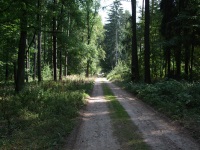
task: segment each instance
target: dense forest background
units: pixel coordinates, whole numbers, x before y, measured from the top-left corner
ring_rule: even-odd
[[[16,1],[9,0],[1,2],[1,34],[0,77],[0,81],[7,81],[11,80],[15,81],[16,91],[20,91],[25,82],[36,80],[40,81],[52,76],[54,80],[61,79],[69,74],[84,74],[87,76],[96,74],[102,71],[108,73],[115,68],[122,69],[120,73],[116,71],[117,76],[125,76],[133,81],[143,80],[149,82],[165,78],[182,79],[193,81],[199,79],[199,17],[199,0],[169,1],[162,0],[143,1],[139,19],[136,19],[136,1],[132,1],[133,12],[124,11],[121,6],[120,1],[114,1],[110,9],[107,22],[104,27],[98,14],[100,7],[100,1],[83,1],[46,1],[44,0],[35,2],[27,1]]]
[[[177,1],[172,0],[168,1],[162,0],[153,0],[149,2],[144,1],[141,9],[140,10],[140,17],[135,26],[132,24],[136,23],[131,18],[131,14],[127,12],[123,13],[120,7],[119,3],[115,3],[110,11],[109,19],[109,23],[105,25],[105,41],[106,61],[102,63],[103,69],[108,72],[114,68],[116,68],[111,72],[119,78],[124,79],[124,76],[128,77],[134,81],[144,80],[149,83],[155,81],[166,78],[172,78],[178,80],[184,79],[192,81],[199,79],[199,61],[198,63],[199,54],[199,0],[193,1],[188,0],[182,1],[177,0]],[[150,6],[145,6],[145,2]],[[136,33],[134,34],[134,30],[136,27]],[[136,78],[131,78],[136,75]],[[137,51],[135,55],[134,51]]]
[[[101,43],[103,40],[103,26],[98,12],[100,5],[98,1],[60,1],[56,0],[52,1],[45,0],[31,1],[16,1],[8,0],[1,2],[1,16],[0,20],[1,24],[1,40],[0,44],[1,49],[0,53],[0,68],[1,72],[0,79],[2,81],[8,81],[10,80],[15,81],[16,87],[16,91],[20,91],[24,85],[24,81],[28,82],[35,80],[41,81],[52,76],[55,81],[70,74],[86,74],[86,76],[93,75],[100,68],[99,64],[99,60],[105,57],[105,54],[101,47]]]

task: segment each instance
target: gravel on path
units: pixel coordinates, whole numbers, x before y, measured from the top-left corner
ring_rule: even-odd
[[[160,115],[154,110],[141,101],[136,98],[131,94],[128,93],[110,82],[108,80],[104,79],[104,80],[108,85],[111,89],[117,98],[118,100],[128,113],[131,118],[133,122],[138,128],[142,134],[145,141],[148,145],[150,145],[153,150],[200,150],[200,145],[197,143],[177,126],[173,124],[166,119]]]
[[[92,95],[88,101],[86,108],[83,113],[82,119],[82,123],[80,124],[80,128],[78,129],[78,133],[73,134],[77,134],[73,145],[69,148],[66,147],[66,149],[81,150],[116,150],[120,149],[120,147],[116,137],[114,137],[112,128],[111,121],[109,114],[109,110],[107,105],[107,101],[105,100],[103,96],[103,92],[101,84],[102,82],[102,78],[97,78],[95,82],[95,83]]]

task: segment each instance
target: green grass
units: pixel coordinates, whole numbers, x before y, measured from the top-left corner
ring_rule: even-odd
[[[11,86],[5,86],[0,88],[0,149],[56,149],[60,149],[65,142],[66,137],[71,131],[75,125],[79,110],[84,106],[85,100],[87,96],[91,90],[93,86],[93,80],[73,78],[73,79],[68,78],[67,80],[57,82],[51,81],[45,81],[40,84],[34,82],[27,84],[23,91],[20,92],[20,94],[15,95]]]
[[[108,100],[109,104],[109,108],[111,112],[111,116],[112,122],[114,129],[114,133],[117,137],[121,145],[121,148],[124,150],[128,150],[132,149],[137,150],[145,150],[149,149],[149,148],[145,142],[144,143],[143,139],[138,131],[138,129],[133,123],[130,118],[130,117],[125,110],[117,100],[116,98],[109,87],[105,84],[103,84],[103,89],[105,98]]]

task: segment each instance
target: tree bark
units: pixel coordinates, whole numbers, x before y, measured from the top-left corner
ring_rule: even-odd
[[[37,66],[38,72],[37,71],[38,75],[38,82],[41,82],[42,78],[41,73],[41,16],[39,11],[37,15],[38,27],[38,40],[37,38],[38,42],[37,44],[38,44],[37,62]],[[38,10],[42,9],[41,8],[40,0],[38,0]]]
[[[132,63],[131,67],[132,75],[132,81],[138,81],[139,79],[139,73],[138,58],[137,43],[137,37],[136,32],[137,28],[136,21],[136,0],[132,0],[131,2],[132,6]]]
[[[6,61],[5,70],[5,81],[7,82],[9,77],[8,64]]]
[[[185,73],[188,79],[189,72],[189,68],[190,54],[190,49],[188,44],[186,42],[185,49]]]
[[[28,84],[29,80],[29,75],[28,77],[29,73],[30,66],[29,62],[30,64],[29,57],[29,47],[26,51],[26,81]],[[28,44],[28,41],[27,42]]]
[[[149,32],[150,21],[150,17],[149,4],[149,0],[145,0],[145,82],[147,83],[151,83],[150,70],[150,43],[149,34],[150,30]]]
[[[35,39],[35,49],[33,56],[33,79],[35,82],[37,71],[37,51],[36,53],[37,44],[36,43],[37,43]]]
[[[62,48],[60,48],[60,52],[59,55],[60,53],[59,59],[60,57],[59,64],[59,80],[62,80]]]
[[[88,9],[87,12],[87,43],[89,46],[90,42],[90,17],[89,8],[89,4],[86,5],[88,5],[87,8]],[[86,68],[86,77],[89,77],[89,70],[90,62],[88,57]]]
[[[175,53],[176,65],[176,79],[179,80],[180,80],[181,74],[181,47],[178,47]]]
[[[167,72],[168,76],[167,74],[168,78],[171,78],[171,49],[169,48],[167,49],[166,50],[167,55],[166,53],[167,57],[166,55],[167,68]]]
[[[64,67],[65,65],[64,70],[64,76],[67,77],[68,73],[68,67],[67,69],[68,65],[67,67],[68,63],[68,60],[67,51],[65,51],[65,62]]]
[[[22,90],[24,86],[25,70],[25,52],[26,46],[27,30],[27,12],[25,6],[26,8],[26,3],[24,2],[21,9],[22,13],[20,20],[20,39],[19,43],[18,60],[18,64],[17,75],[17,79],[15,89],[16,92],[18,92]]]
[[[193,80],[193,71],[194,57],[194,49],[195,51],[194,43],[192,43],[191,57],[190,64],[191,65],[190,68],[190,80]]]
[[[53,16],[53,69],[54,81],[57,81],[57,38],[56,27],[57,25],[56,16]],[[54,13],[55,11],[55,10],[57,2],[58,1],[54,0]]]
[[[142,0],[142,19],[144,16],[144,0]]]

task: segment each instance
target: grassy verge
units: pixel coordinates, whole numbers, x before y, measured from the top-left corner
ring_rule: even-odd
[[[109,101],[109,108],[111,112],[111,115],[112,123],[114,127],[114,133],[117,137],[119,141],[121,144],[123,150],[130,149],[141,150],[145,150],[149,149],[149,148],[143,140],[143,139],[140,134],[139,135],[138,129],[131,121],[129,116],[125,110],[117,100],[116,98],[109,87],[105,84],[103,84],[103,89],[105,98]]]
[[[28,84],[20,94],[15,95],[11,86],[5,86],[0,88],[0,149],[60,149],[64,143],[66,136],[70,133],[73,128],[75,123],[75,119],[78,115],[78,111],[85,104],[85,99],[89,93],[93,86],[93,80],[75,78],[71,79],[69,78],[65,80],[57,82],[51,81],[45,81],[40,84],[32,82]]]

